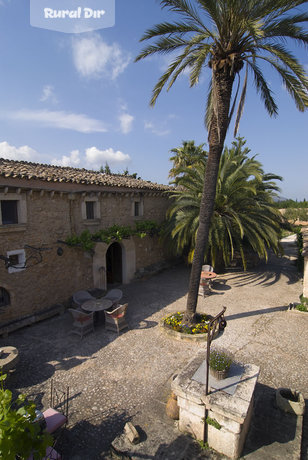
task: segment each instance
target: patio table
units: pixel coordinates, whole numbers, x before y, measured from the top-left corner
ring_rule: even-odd
[[[83,303],[81,307],[87,312],[96,312],[105,310],[111,307],[112,305],[112,301],[107,299],[95,299],[93,300],[89,300]]]
[[[16,368],[15,367],[17,363],[19,358],[19,354],[17,348],[10,346],[0,347],[0,369],[4,372],[11,371]]]
[[[104,317],[104,315],[100,316],[100,312],[109,308],[113,305],[111,300],[102,298],[103,299],[99,299],[89,300],[83,303],[81,307],[84,311],[89,312],[94,312],[96,322],[100,319],[103,321]]]

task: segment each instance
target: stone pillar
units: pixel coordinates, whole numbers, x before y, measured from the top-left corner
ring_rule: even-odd
[[[212,424],[207,423],[207,440],[210,447],[223,454],[233,459],[240,457],[249,427],[253,410],[253,399],[255,387],[259,373],[259,369],[256,365],[246,364],[241,365],[242,370],[237,381],[231,384],[236,386],[234,394],[229,394],[222,389],[213,391],[205,397],[205,377],[202,382],[195,380],[195,375],[200,368],[204,368],[205,351],[201,350],[196,356],[173,381],[171,386],[178,399],[179,410],[179,427],[180,431],[191,433],[198,440],[204,440],[205,418],[207,408],[207,416],[212,420]]]

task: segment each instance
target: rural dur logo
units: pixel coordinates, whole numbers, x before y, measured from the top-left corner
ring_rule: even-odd
[[[67,33],[81,33],[114,26],[115,22],[115,0],[30,0],[30,22],[31,26]]]

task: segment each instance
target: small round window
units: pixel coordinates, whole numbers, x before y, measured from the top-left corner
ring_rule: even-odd
[[[1,287],[0,288],[0,307],[2,307],[10,305],[10,297],[9,293],[5,288]]]

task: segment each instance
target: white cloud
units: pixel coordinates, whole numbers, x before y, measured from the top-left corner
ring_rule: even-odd
[[[129,133],[132,129],[132,125],[134,118],[133,116],[127,113],[122,113],[119,117],[120,125],[122,133],[125,134]]]
[[[42,102],[46,102],[48,101],[54,104],[58,103],[57,97],[55,95],[54,91],[54,87],[51,85],[45,85],[43,88],[41,98],[40,96],[40,101]]]
[[[14,146],[5,141],[1,142],[0,143],[0,157],[3,158],[12,160],[25,161],[39,161],[39,154],[38,152],[27,145],[26,145],[19,147]]]
[[[103,41],[101,37],[97,34],[92,34],[91,36],[85,37],[74,37],[72,40],[72,47],[74,64],[78,72],[84,77],[98,78],[102,76],[115,80],[125,69],[131,61],[131,56],[123,51],[117,43],[109,45]]]
[[[31,121],[36,122],[51,127],[73,130],[84,133],[101,132],[106,132],[107,130],[104,124],[99,120],[91,118],[83,114],[76,114],[63,111],[33,110],[18,110],[20,111],[10,112],[4,116],[14,120]]]
[[[84,167],[88,169],[98,170],[107,162],[111,166],[126,164],[131,160],[129,155],[124,153],[120,151],[115,151],[111,148],[104,150],[100,150],[95,146],[85,149],[85,155],[81,155],[80,150],[74,150],[68,155],[63,155],[60,159],[54,158],[52,159],[51,163],[55,165],[77,167]]]
[[[144,125],[145,130],[149,130],[150,131],[154,134],[160,136],[164,136],[169,134],[170,132],[170,130],[169,129],[159,128],[155,126],[152,122],[145,122]]]
[[[99,169],[99,167],[107,162],[110,166],[113,165],[117,165],[125,163],[125,164],[130,161],[130,156],[120,151],[115,151],[111,148],[104,150],[100,150],[94,146],[90,148],[86,149],[86,158],[87,164],[91,165],[95,169]]]
[[[70,154],[69,156],[64,155],[59,159],[54,158],[51,160],[51,164],[61,166],[67,167],[68,166],[75,167],[79,167],[80,165],[80,155],[79,150],[73,150]]]

